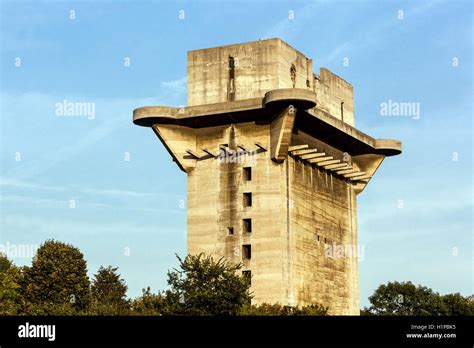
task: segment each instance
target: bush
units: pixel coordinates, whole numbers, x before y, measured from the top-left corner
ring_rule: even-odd
[[[142,315],[146,316],[161,315],[170,311],[166,308],[167,304],[165,297],[161,293],[153,294],[149,287],[145,290],[144,288],[142,291],[142,296],[139,297],[131,301],[131,313],[134,315]]]
[[[300,308],[291,306],[276,304],[270,304],[264,303],[260,305],[251,305],[245,306],[240,314],[247,316],[322,316],[327,315],[328,308],[321,305],[315,304],[310,305],[306,306]]]
[[[177,256],[180,264],[180,268],[168,273],[168,282],[170,289],[165,292],[166,304],[164,314],[175,315],[234,315],[238,313],[243,305],[250,303],[251,297],[249,290],[250,286],[249,278],[236,273],[241,270],[242,264],[234,265],[222,258],[216,261],[210,256],[201,255],[189,255],[183,260]]]

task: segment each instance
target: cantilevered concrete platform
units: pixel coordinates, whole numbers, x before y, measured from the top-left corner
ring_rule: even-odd
[[[401,154],[402,147],[400,141],[389,139],[375,139],[325,112],[317,107],[316,93],[305,89],[278,89],[267,92],[262,98],[256,98],[180,108],[161,106],[146,106],[135,109],[133,113],[133,122],[137,125],[148,127],[156,125],[172,125],[190,128],[197,132],[201,128],[249,122],[253,122],[261,124],[270,124],[281,110],[291,107],[296,116],[294,126],[312,136],[336,148],[343,149],[351,156],[360,156],[353,166],[346,162],[343,158],[337,159],[329,158],[334,161],[330,163],[321,162],[320,166],[325,169],[348,178],[353,182],[359,184],[357,191],[361,191],[375,172],[383,157]],[[195,167],[195,163],[185,165],[183,158],[189,158],[187,149],[181,149],[181,159],[172,149],[167,147],[170,154],[182,170],[186,172]],[[314,152],[313,155],[301,156],[289,150],[290,154],[312,164],[318,165],[317,155],[323,151]],[[350,174],[346,174],[337,163],[346,164],[345,169],[355,169]],[[220,149],[218,145],[214,150],[218,154]],[[201,157],[196,157],[190,161],[198,161]],[[368,157],[363,155],[376,155],[375,158]],[[158,137],[160,128],[155,128]],[[194,151],[204,151],[204,149],[195,149]],[[291,144],[285,144],[288,149]],[[202,158],[207,158],[204,154]]]

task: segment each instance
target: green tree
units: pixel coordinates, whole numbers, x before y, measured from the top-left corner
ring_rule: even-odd
[[[11,268],[13,264],[8,258],[6,255],[0,252],[0,275]]]
[[[373,295],[369,298],[371,305],[368,310],[370,313],[378,315],[448,315],[448,310],[441,296],[437,293],[433,292],[433,290],[423,286],[416,286],[410,282],[398,282],[390,282],[386,285],[380,285],[375,291]]]
[[[142,289],[142,296],[134,299],[131,303],[131,313],[137,315],[144,315],[148,316],[155,315],[162,315],[167,312],[166,308],[167,306],[166,298],[161,293],[155,294],[152,293],[150,287],[147,287],[147,289]]]
[[[470,316],[474,315],[474,303],[469,297],[464,297],[458,293],[451,294],[443,295],[442,299],[447,309],[448,315],[452,315],[454,316],[459,315],[463,315]]]
[[[183,260],[177,256],[180,264],[180,270],[176,269],[168,273],[168,282],[170,289],[165,292],[166,301],[165,314],[176,315],[235,315],[240,311],[243,305],[249,304],[251,299],[249,279],[245,276],[238,274],[242,266],[241,264],[234,265],[222,258],[216,261],[210,256],[201,255],[189,255]]]
[[[24,310],[29,314],[63,314],[67,315],[80,313],[85,311],[90,300],[89,279],[87,275],[87,266],[83,256],[79,249],[71,245],[57,241],[52,240],[48,240],[40,246],[33,260],[31,267],[25,268],[24,275],[22,282],[22,288],[24,296],[30,306]]]
[[[120,274],[117,273],[118,268],[113,268],[111,265],[106,268],[101,266],[95,275],[91,285],[91,294],[93,307],[92,310],[95,314],[102,315],[125,315],[129,307],[129,304],[126,297],[127,286],[124,280],[120,278]]]
[[[21,287],[20,283],[23,275],[21,269],[17,267],[4,255],[0,253],[0,315],[20,315],[24,304],[21,292]]]
[[[291,306],[283,306],[279,304],[270,304],[264,303],[260,305],[245,306],[240,314],[242,315],[255,316],[322,316],[327,315],[328,308],[318,304],[314,304],[306,306],[300,308]]]
[[[298,309],[294,315],[301,316],[323,316],[327,315],[328,311],[328,307],[325,307],[319,304],[314,304],[310,305],[304,306],[302,308]]]

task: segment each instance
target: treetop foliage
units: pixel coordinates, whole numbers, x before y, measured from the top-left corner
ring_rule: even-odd
[[[445,295],[441,295],[431,289],[424,286],[416,286],[410,282],[398,282],[394,281],[379,286],[375,291],[373,295],[369,298],[371,306],[362,311],[362,314],[371,315],[399,315],[403,316],[412,315],[416,315],[420,316],[427,315],[474,315],[474,303],[469,298],[461,296],[459,293]]]
[[[0,315],[200,315],[292,316],[315,315],[327,315],[329,309],[320,304],[314,304],[303,307],[295,307],[278,304],[251,305],[250,279],[241,273],[242,264],[233,264],[223,258],[216,259],[209,255],[188,255],[183,259],[178,256],[178,267],[167,272],[168,290],[153,293],[149,287],[142,290],[142,295],[133,299],[127,298],[127,285],[115,266],[100,267],[90,280],[87,274],[87,263],[79,249],[69,244],[53,240],[47,240],[40,247],[30,266],[18,267],[4,255],[0,254]],[[441,295],[424,286],[416,286],[410,282],[389,282],[378,287],[369,299],[371,306],[362,310],[361,315],[474,315],[474,298],[463,297],[460,293]]]

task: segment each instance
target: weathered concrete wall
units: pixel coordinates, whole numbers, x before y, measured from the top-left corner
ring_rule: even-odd
[[[188,252],[192,254],[203,252],[225,257],[233,263],[243,262],[245,270],[251,270],[252,277],[253,303],[278,303],[302,306],[314,303],[321,303],[330,307],[330,314],[357,314],[359,307],[357,273],[357,260],[344,257],[332,258],[325,254],[324,244],[357,245],[357,230],[355,218],[355,194],[347,182],[309,165],[288,157],[284,164],[278,164],[270,159],[270,151],[244,156],[235,161],[209,158],[198,162],[188,175]],[[255,141],[268,146],[270,139],[270,125],[256,125],[252,123],[200,129],[196,147],[217,150],[219,145],[226,144],[233,150],[239,150],[236,145],[243,144],[246,149],[255,149]],[[342,158],[342,152],[303,133],[293,134],[292,143],[305,143],[324,150],[329,155]],[[243,207],[243,192],[252,192],[252,207]],[[242,247],[251,244],[251,260],[243,260]],[[252,232],[243,232],[243,221],[246,217],[252,220]],[[252,177],[250,181],[243,180],[243,167],[252,167]],[[229,227],[233,229],[233,234],[229,234]]]
[[[313,89],[313,69],[312,60],[308,58],[300,52],[296,50],[283,41],[279,40],[279,48],[278,52],[279,56],[278,61],[278,68],[279,84],[278,88],[292,88]]]
[[[325,68],[321,68],[319,78],[313,74],[313,64],[312,60],[280,39],[275,38],[241,44],[231,45],[192,51],[188,52],[188,105],[190,106],[261,97],[270,90],[286,88],[300,88],[314,90],[317,95],[317,107],[353,126],[354,122],[354,112],[353,89],[352,85]]]
[[[330,314],[345,315],[359,315],[358,252],[356,206],[356,195],[351,184],[346,180],[316,166],[312,166],[289,156],[288,161],[290,189],[289,198],[291,203],[290,216],[292,263],[292,281],[291,286],[294,292],[293,296],[297,305],[304,305],[314,303],[321,303],[329,308]],[[304,143],[318,149],[335,158],[341,159],[348,155],[300,131],[293,135],[292,144]]]
[[[273,303],[281,302],[287,291],[286,284],[283,280],[282,250],[284,250],[281,230],[286,216],[284,212],[285,207],[284,198],[281,193],[281,178],[284,174],[282,167],[270,160],[270,151],[242,157],[247,159],[241,163],[226,163],[218,158],[198,161],[196,166],[188,175],[188,253],[193,254],[204,253],[224,256],[230,261],[236,263],[243,262],[244,266],[243,270],[250,270],[252,275],[252,290],[254,294],[254,303],[268,302]],[[232,126],[215,127],[200,130],[196,147],[217,150],[219,144],[243,144],[248,149],[256,150],[255,141],[268,145],[270,137],[269,125],[257,126],[253,123],[245,123]],[[242,260],[242,247],[245,243],[251,245],[251,260]],[[252,207],[243,207],[243,192],[252,192]],[[252,220],[252,233],[243,232],[243,221],[246,217]],[[250,181],[243,180],[243,167],[252,167],[252,177]],[[228,227],[234,228],[233,235],[229,235]]]
[[[274,39],[254,42],[243,45],[230,45],[188,52],[188,102],[189,106],[260,97],[269,90],[278,88],[278,60],[279,40]],[[234,80],[231,84],[231,66],[230,57],[234,59]],[[234,91],[233,100],[230,93]]]
[[[320,169],[309,166],[298,160],[289,159],[290,197],[293,203],[290,215],[291,222],[290,227],[292,256],[291,285],[296,305],[305,305],[313,303],[322,303],[330,308],[330,314],[348,315],[346,314],[359,315],[357,267],[357,260],[348,255],[341,253],[339,247],[357,247],[357,228],[354,224],[353,217],[355,213],[355,195],[351,187],[344,181]]]
[[[279,39],[270,39],[243,44],[231,45],[192,51],[188,52],[188,106],[262,97],[268,91],[281,88],[313,88],[312,60]]]
[[[337,75],[324,68],[320,68],[320,76],[314,78],[314,90],[317,96],[317,107],[327,112],[337,118],[354,127],[354,101],[353,86]]]

